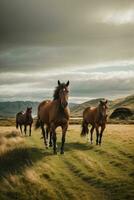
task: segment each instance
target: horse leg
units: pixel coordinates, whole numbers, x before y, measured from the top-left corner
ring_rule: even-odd
[[[49,129],[50,128],[46,127],[46,137],[48,141],[49,132]]]
[[[31,127],[32,125],[30,123],[29,128],[29,136],[31,136]]]
[[[25,126],[24,124],[24,129],[25,135],[26,137],[27,128],[26,124]]]
[[[92,126],[91,131],[90,129],[91,136],[90,139],[92,145],[93,142],[93,136],[94,126]]]
[[[41,127],[44,140],[44,145],[45,143],[46,148],[48,148],[48,144],[47,143],[45,130],[44,125],[44,123],[41,123]]]
[[[61,150],[61,154],[64,154],[64,145],[65,141],[66,133],[68,126],[69,125],[64,125],[66,126],[62,126],[62,141]]]
[[[49,127],[47,125],[46,130],[46,139],[48,145],[48,143],[49,131]]]
[[[49,131],[50,133],[50,135],[49,146],[52,147],[52,132],[51,132],[49,127],[47,125],[46,130],[46,136],[48,141],[49,135]]]
[[[101,143],[103,132],[105,129],[105,125],[102,125],[101,128],[100,136],[99,141],[99,145],[101,145]]]
[[[50,130],[50,137],[49,146],[52,147],[53,146],[52,139],[52,132]]]
[[[99,128],[100,127],[96,126],[96,145],[98,145],[99,133]]]
[[[57,154],[57,150],[56,141],[57,140],[56,133],[55,129],[57,128],[55,126],[52,122],[50,130],[51,134],[52,132],[53,142],[53,150],[54,154]]]
[[[57,149],[56,142],[57,138],[55,130],[53,133],[53,150],[54,154],[57,154]]]
[[[23,134],[22,129],[22,125],[20,125],[20,129],[22,136]]]
[[[89,138],[89,127],[88,129],[89,124],[87,123],[85,123],[85,131],[87,135],[87,141],[88,143],[90,139]]]

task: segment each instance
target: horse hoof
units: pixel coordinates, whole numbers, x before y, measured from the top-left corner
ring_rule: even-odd
[[[54,155],[57,155],[57,151],[54,151]]]
[[[49,147],[52,147],[54,145],[50,144],[49,143]]]
[[[59,152],[62,154],[64,154],[64,151]]]

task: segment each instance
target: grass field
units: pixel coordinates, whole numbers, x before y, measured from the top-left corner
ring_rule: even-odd
[[[118,200],[134,199],[134,125],[108,125],[104,134],[102,146],[95,146],[95,144],[91,145],[87,142],[87,138],[80,138],[80,125],[70,125],[67,135],[65,147],[65,154],[63,155],[58,154],[53,156],[52,149],[45,150],[43,140],[40,139],[40,130],[32,132],[32,137],[22,137],[14,127],[0,127],[0,200],[48,200],[46,199],[55,200],[99,200]],[[58,129],[58,149],[60,146],[60,142],[61,136]]]

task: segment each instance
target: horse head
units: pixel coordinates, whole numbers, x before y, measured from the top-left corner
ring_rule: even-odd
[[[32,111],[32,107],[27,107],[26,113],[27,115],[31,115]]]
[[[102,117],[106,119],[107,117],[108,103],[108,101],[106,100],[100,100],[99,106],[99,110]]]
[[[68,104],[68,96],[69,92],[68,88],[69,84],[69,81],[66,82],[68,83],[60,83],[59,79],[58,82],[58,88],[57,86],[58,90],[58,95],[62,108],[66,108]]]

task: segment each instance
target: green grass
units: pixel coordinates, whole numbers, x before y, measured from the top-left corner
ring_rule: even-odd
[[[87,142],[87,138],[80,138],[80,131],[81,127],[78,125],[71,125],[69,128],[66,139],[65,150],[65,154],[61,156],[59,152],[57,155],[53,155],[51,148],[47,150],[45,148],[43,142],[40,138],[40,130],[32,132],[32,137],[21,137],[18,132],[15,132],[13,127],[1,127],[0,132],[0,200],[44,200],[50,199],[59,200],[73,199],[80,200],[78,199],[87,200],[105,200],[110,199],[116,200],[134,199],[134,146],[133,148],[134,137],[133,133],[134,127],[133,125],[108,125],[104,134],[102,146],[91,145]],[[60,143],[61,137],[60,130],[58,130],[58,142],[57,140],[58,150],[60,149]]]

